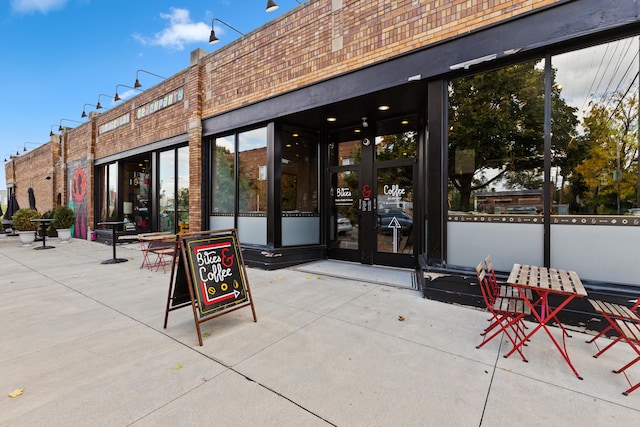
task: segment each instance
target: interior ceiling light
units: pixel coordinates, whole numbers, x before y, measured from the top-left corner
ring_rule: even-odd
[[[337,118],[335,117],[327,117],[326,121],[327,120],[329,122],[336,122],[337,120]]]
[[[409,121],[407,120],[402,120],[401,123],[403,125],[408,125],[409,123]]]
[[[387,105],[380,105],[378,108],[379,111],[386,111],[390,109],[391,108]]]
[[[359,133],[362,131],[360,129],[356,129],[355,128],[354,133]]]

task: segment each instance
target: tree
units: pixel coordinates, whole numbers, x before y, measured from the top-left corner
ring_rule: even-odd
[[[518,189],[536,189],[541,188],[544,146],[544,71],[537,60],[507,67],[494,71],[456,80],[451,83],[449,97],[449,154],[448,171],[451,185],[460,193],[451,199],[459,199],[459,209],[469,211],[472,191],[489,187],[493,183],[503,180],[507,188]],[[553,125],[558,131],[554,141],[559,151],[568,144],[578,121],[574,110],[560,98],[560,86],[552,85],[552,109]]]
[[[584,213],[595,213],[604,214],[623,213],[635,204],[637,199],[638,159],[638,106],[636,97],[627,97],[621,93],[616,93],[610,98],[591,102],[589,111],[584,120],[584,134],[577,139],[578,143],[588,148],[589,155],[575,168],[577,181],[583,184],[579,189],[574,184],[573,195],[581,199],[581,206]]]

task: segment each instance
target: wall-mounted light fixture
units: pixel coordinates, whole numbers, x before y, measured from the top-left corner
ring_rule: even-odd
[[[37,147],[44,145],[45,143],[27,142],[25,142],[23,146],[23,152],[29,151],[28,150],[26,146],[27,146],[27,144],[31,145],[35,145]]]
[[[68,119],[62,118],[64,119],[60,119],[58,131],[62,131],[66,128],[61,125],[62,121],[68,121],[76,123],[83,124],[84,122],[77,121],[69,119]]]
[[[137,89],[141,87],[143,87],[142,86],[139,81],[138,76],[139,72],[143,72],[148,74],[164,79],[162,80],[166,79],[166,78],[156,74],[149,72],[145,70],[139,69],[136,73],[136,79],[134,84],[134,88]]]
[[[83,109],[81,117],[87,117],[87,115],[85,111],[86,106],[89,106],[96,107],[96,105],[87,103],[85,103],[83,107]]]
[[[214,21],[217,21],[223,24],[233,30],[244,36],[245,34],[235,28],[229,24],[217,18],[213,18],[212,21],[212,29],[210,35],[209,44],[213,44],[218,42],[219,40],[217,36],[216,38],[214,27]]]
[[[118,93],[118,87],[124,87],[140,91],[140,89],[129,86],[122,84],[117,84],[116,86],[116,90],[114,98],[114,101],[118,101],[122,100]]]
[[[269,0],[267,1],[266,12],[270,12],[275,10],[278,9],[278,5],[273,0]],[[299,0],[295,0],[298,4],[302,4]]]
[[[109,97],[113,99],[115,99],[115,98],[109,95],[103,94],[99,94],[98,99],[98,101],[96,105],[96,109],[101,109],[102,107],[100,103],[100,98],[101,96],[105,96]]]

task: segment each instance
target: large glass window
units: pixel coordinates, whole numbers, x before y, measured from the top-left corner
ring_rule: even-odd
[[[282,245],[318,244],[320,240],[320,230],[318,188],[318,150],[317,135],[312,133],[299,131],[291,128],[285,127],[282,132],[282,221]]]
[[[551,179],[555,190],[553,202],[558,214],[582,214],[597,215],[640,214],[640,192],[638,188],[638,69],[639,37],[632,37],[551,57],[554,75],[552,94],[554,106],[552,118],[552,158]]]
[[[158,164],[159,187],[158,198],[158,227],[159,231],[180,232],[185,232],[189,230],[189,157],[188,146],[177,148],[159,153]]]
[[[238,134],[238,160],[239,164],[238,179],[239,185],[238,189],[239,213],[266,213],[267,204],[266,189],[267,142],[267,135],[266,128],[261,128]]]
[[[450,85],[449,102],[449,151],[448,174],[449,178],[448,201],[450,211],[475,212],[486,214],[540,214],[543,208],[544,100],[544,61],[532,61],[452,81]],[[563,107],[556,104],[556,110]]]
[[[226,136],[217,138],[213,141],[212,157],[213,171],[212,175],[213,179],[212,188],[212,202],[213,212],[217,214],[224,214],[233,215],[234,211],[235,181],[235,135]]]
[[[209,227],[214,230],[218,229],[237,228],[240,242],[267,245],[267,224],[266,220],[267,204],[267,128],[263,127],[240,133],[220,137],[213,140],[211,149],[212,167],[212,209]]]
[[[177,157],[178,161],[176,185],[177,185],[177,212],[176,221],[178,225],[178,232],[189,232],[189,175],[189,147],[185,146],[177,149]]]
[[[158,196],[159,222],[158,230],[174,232],[175,217],[173,208],[175,201],[175,185],[174,181],[175,167],[175,154],[173,150],[170,150],[159,153],[159,192]]]

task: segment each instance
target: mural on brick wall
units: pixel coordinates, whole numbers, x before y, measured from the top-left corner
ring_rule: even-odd
[[[68,206],[72,208],[75,214],[75,224],[72,233],[72,237],[86,239],[87,237],[87,199],[88,195],[87,186],[87,164],[86,159],[81,159],[75,161],[69,162],[67,166],[68,187]]]

